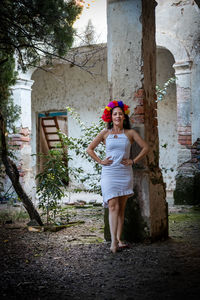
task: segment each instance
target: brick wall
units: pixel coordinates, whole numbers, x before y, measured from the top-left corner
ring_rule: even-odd
[[[145,94],[143,89],[139,89],[134,93],[134,96],[133,100],[135,105],[136,103],[136,107],[134,109],[134,113],[130,118],[131,123],[138,124],[144,124],[144,100]]]
[[[21,128],[18,134],[12,134],[12,136],[10,136],[8,144],[11,146],[11,149],[16,151],[16,156],[19,157],[17,156],[21,157],[20,152],[24,146],[29,145],[30,145],[30,130],[27,128]],[[19,159],[17,162],[17,166],[19,173],[19,174],[21,177],[25,176],[25,171],[23,170],[22,159]],[[19,155],[17,155],[17,152],[19,152]]]

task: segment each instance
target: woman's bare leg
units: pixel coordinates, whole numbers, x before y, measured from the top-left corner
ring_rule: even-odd
[[[109,209],[109,222],[111,237],[111,247],[110,249],[114,254],[117,250],[117,243],[118,245],[117,236],[118,221],[119,207],[119,199],[117,198],[113,198],[108,201]]]
[[[123,245],[123,243],[121,240],[121,238],[124,222],[124,217],[125,209],[128,197],[129,196],[124,196],[119,198],[119,211],[118,216],[117,233],[117,239],[120,247],[121,246]]]

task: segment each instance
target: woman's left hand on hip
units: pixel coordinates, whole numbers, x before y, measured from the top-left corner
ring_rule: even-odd
[[[132,165],[133,163],[132,159],[129,159],[123,158],[121,162],[121,164],[125,165],[126,166]]]

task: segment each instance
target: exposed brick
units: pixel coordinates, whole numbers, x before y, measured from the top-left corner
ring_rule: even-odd
[[[178,139],[183,140],[191,140],[191,135],[178,135]]]
[[[25,175],[25,173],[23,172],[19,172],[19,176],[22,177],[26,176]]]
[[[28,136],[21,136],[19,137],[13,137],[11,140],[14,142],[30,142],[30,137]]]
[[[143,105],[144,103],[144,98],[135,98],[134,101],[136,104],[137,105]]]
[[[142,105],[138,106],[134,109],[134,114],[136,114],[141,115],[139,114],[144,114],[144,106],[140,106]]]
[[[20,140],[24,142],[30,142],[30,137],[26,136],[25,138],[25,136],[21,136]]]
[[[131,123],[138,124],[143,124],[144,122],[144,115],[134,115],[130,118],[131,122]]]
[[[191,140],[184,140],[178,139],[178,142],[182,145],[191,145]]]
[[[145,94],[144,91],[144,89],[138,89],[134,94],[134,98],[143,98]]]
[[[12,141],[14,140],[10,141],[9,140],[9,145],[14,146],[20,146],[24,143],[22,141],[18,140],[14,141],[16,140]]]
[[[191,132],[191,126],[178,126],[177,130],[180,131],[187,132]]]
[[[181,135],[191,135],[191,126],[188,126],[184,127],[178,127],[178,134]]]
[[[25,136],[30,135],[30,130],[27,128],[21,128],[20,133],[21,134]]]

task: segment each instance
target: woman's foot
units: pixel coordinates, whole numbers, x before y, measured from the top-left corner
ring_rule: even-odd
[[[110,250],[112,253],[116,253],[118,248],[118,242],[116,241],[114,242],[112,242],[111,245]]]
[[[125,248],[129,248],[129,245],[127,243],[120,241],[119,240],[118,247],[122,249]]]
[[[113,254],[117,252],[117,247],[111,247],[110,250]]]

